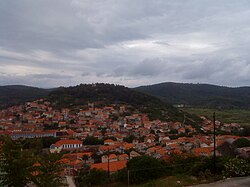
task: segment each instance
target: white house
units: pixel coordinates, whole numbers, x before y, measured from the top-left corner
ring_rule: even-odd
[[[58,153],[63,150],[69,150],[78,149],[82,147],[83,146],[82,141],[76,140],[61,140],[57,141],[54,145],[53,143],[50,147],[50,152],[53,153]]]

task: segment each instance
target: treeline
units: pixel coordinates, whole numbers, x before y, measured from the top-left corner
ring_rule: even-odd
[[[167,82],[153,85],[137,87],[135,90],[150,94],[159,98],[169,103],[174,104],[183,104],[187,106],[207,108],[233,109],[250,109],[250,87],[242,87],[234,88],[205,84],[198,84],[176,83]]]

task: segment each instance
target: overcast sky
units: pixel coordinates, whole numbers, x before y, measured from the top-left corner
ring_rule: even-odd
[[[84,83],[106,82],[125,85],[131,87],[171,81],[176,82],[207,83],[230,86],[250,86],[250,0],[244,0],[0,0],[0,85],[21,84],[42,87],[69,86]]]

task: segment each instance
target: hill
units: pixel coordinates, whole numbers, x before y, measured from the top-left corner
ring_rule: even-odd
[[[250,109],[250,87],[241,87],[235,88],[220,86],[205,84],[197,84],[177,83],[168,82],[152,85],[146,86],[142,86],[135,88],[135,90],[150,94],[159,98],[171,104],[177,105],[178,104],[182,104],[193,107],[212,108],[233,109]]]
[[[57,107],[72,107],[85,104],[89,102],[94,102],[100,105],[119,104],[127,104],[140,111],[140,112],[147,113],[151,119],[159,119],[165,121],[178,121],[182,122],[184,117],[184,113],[171,105],[164,102],[159,99],[149,95],[130,89],[126,87],[117,85],[99,83],[101,84],[82,84],[74,87],[70,87],[66,88],[62,87],[54,91],[49,94],[49,99],[54,102],[55,102]],[[200,118],[195,115],[185,113],[186,119],[187,124],[196,124],[200,123]]]
[[[35,100],[44,97],[48,96],[49,92],[53,90],[49,89],[44,89],[33,87],[26,86],[20,85],[13,85],[9,86],[0,86],[0,108],[3,108],[8,107],[14,105],[20,104],[25,102]]]

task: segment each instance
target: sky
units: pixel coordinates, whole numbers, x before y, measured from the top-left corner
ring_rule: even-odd
[[[61,86],[71,86],[79,84],[101,82],[119,84],[131,87],[153,84],[163,82],[205,83],[235,87],[250,85],[250,0],[244,0],[0,0],[0,85],[15,85],[19,84],[47,88]]]

